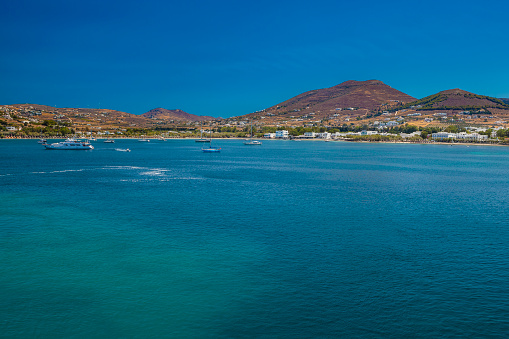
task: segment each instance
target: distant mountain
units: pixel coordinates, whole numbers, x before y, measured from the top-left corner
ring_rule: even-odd
[[[267,112],[280,114],[298,112],[304,110],[326,114],[339,108],[353,108],[371,110],[377,109],[386,104],[397,102],[407,103],[416,100],[415,98],[391,87],[378,80],[358,81],[350,80],[329,88],[314,90],[303,93],[265,110]]]
[[[509,98],[500,98],[500,100],[507,104],[509,104]]]
[[[492,97],[474,94],[460,89],[452,89],[450,90],[446,90],[409,103],[396,108],[396,109],[409,108],[413,106],[417,107],[418,110],[477,110],[490,108],[501,109],[505,110],[509,109],[509,104],[500,99]]]
[[[198,121],[213,120],[217,118],[209,116],[200,116],[187,113],[179,109],[170,110],[163,108],[155,108],[141,115],[144,117],[152,119],[167,120],[191,121]]]

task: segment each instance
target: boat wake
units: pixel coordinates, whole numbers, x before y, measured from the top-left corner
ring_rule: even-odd
[[[32,174],[48,174],[59,173],[76,172],[81,172],[86,170],[84,169],[78,169],[74,170],[70,169],[71,170],[61,170],[45,172],[29,172]]]
[[[45,175],[69,173],[76,172],[115,171],[124,172],[121,178],[116,177],[116,180],[125,182],[156,181],[185,180],[203,180],[203,177],[197,177],[186,171],[182,171],[178,170],[176,171],[165,168],[157,168],[134,166],[103,166],[103,167],[72,169],[68,169],[49,171],[35,171],[23,173],[10,173],[0,174],[0,177],[6,177],[10,176],[13,177],[27,175],[27,174],[34,175]]]

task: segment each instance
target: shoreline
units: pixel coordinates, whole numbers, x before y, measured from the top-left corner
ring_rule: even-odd
[[[348,140],[340,139],[342,140],[322,139],[276,139],[254,138],[252,140],[267,141],[279,141],[283,140],[288,141],[300,141],[323,142],[339,142],[362,143],[377,144],[375,143],[386,144],[404,144],[427,145],[471,146],[509,146],[509,144],[493,143],[477,143],[455,142],[420,142],[398,141],[381,141],[353,140]],[[99,138],[94,141],[100,142],[108,139],[119,140],[138,140],[140,137],[129,138],[117,137],[111,138]],[[40,137],[34,138],[17,138],[0,138],[0,140],[40,140]],[[212,140],[249,140],[249,138],[244,138],[233,137],[229,138],[212,138]],[[174,140],[196,140],[200,138],[165,138],[165,141]],[[64,140],[68,137],[59,137],[57,138],[43,138],[47,140]],[[158,138],[145,138],[147,139],[157,141],[163,141]],[[81,140],[88,140],[88,138],[77,138]]]

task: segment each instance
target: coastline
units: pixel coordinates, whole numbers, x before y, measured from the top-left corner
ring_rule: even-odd
[[[371,144],[375,143],[392,144],[404,144],[427,145],[437,145],[460,146],[509,146],[509,144],[495,143],[479,143],[471,142],[473,143],[459,142],[437,142],[433,141],[427,142],[394,141],[377,141],[355,140],[346,140],[342,139],[338,140],[327,139],[318,139],[284,139],[287,141],[299,141],[322,142],[334,142],[332,143],[340,142],[363,143],[367,143]],[[137,140],[141,137],[128,138],[124,137],[109,137],[107,138],[102,138],[96,139],[96,142],[102,142],[107,139],[120,140]],[[15,137],[0,138],[0,140],[39,140],[42,138],[36,137],[37,138]],[[247,140],[248,138],[229,137],[231,138],[212,138],[212,140]],[[200,138],[165,138],[164,141],[175,140],[196,140]],[[273,141],[284,140],[282,139],[276,139],[254,138],[254,140],[267,141]],[[68,137],[60,137],[58,138],[43,138],[49,140],[64,140]],[[157,141],[163,141],[158,138],[145,138],[147,139]],[[88,140],[88,138],[77,138],[81,140]]]

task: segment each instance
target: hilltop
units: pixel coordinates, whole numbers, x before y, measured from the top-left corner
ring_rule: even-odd
[[[109,109],[77,108],[59,108],[36,104],[0,105],[0,134],[10,131],[24,129],[26,133],[39,134],[41,129],[55,128],[69,128],[83,132],[129,134],[151,130],[165,130],[194,131],[200,126],[200,121],[209,121],[205,125],[232,132],[246,129],[246,120],[255,120],[257,126],[318,128],[325,129],[362,127],[366,128],[389,128],[400,125],[411,124],[421,127],[432,127],[441,128],[450,124],[493,126],[508,126],[509,116],[509,99],[502,99],[476,94],[459,89],[445,90],[418,100],[377,80],[359,81],[349,80],[332,87],[308,91],[261,111],[226,119],[195,115],[176,109],[155,108],[141,115],[137,115]]]
[[[57,126],[60,128],[71,128],[78,131],[91,131],[99,133],[116,131],[117,134],[125,134],[129,130],[138,130],[143,129],[147,130],[170,129],[180,126],[185,128],[193,125],[202,120],[213,120],[213,117],[192,115],[181,110],[166,110],[161,108],[152,110],[142,115],[137,115],[119,111],[107,109],[81,108],[59,108],[45,105],[31,104],[15,104],[11,105],[0,105],[0,130],[5,130],[4,126],[13,126],[20,129],[24,126],[38,128],[37,126]]]
[[[277,115],[290,115],[295,116],[302,115],[306,115],[312,112],[316,117],[324,117],[328,115],[332,112],[336,112],[344,110],[361,110],[360,114],[364,114],[368,111],[381,109],[399,102],[406,103],[417,100],[410,96],[387,85],[380,81],[376,80],[360,81],[350,80],[332,87],[309,91],[298,95],[281,103],[265,109],[265,113]],[[348,111],[348,114],[356,114]]]
[[[183,121],[190,122],[213,120],[217,118],[209,116],[200,116],[187,113],[179,109],[173,109],[171,110],[163,108],[155,108],[141,115],[150,119],[154,119],[170,121],[173,120]]]
[[[445,90],[418,100],[403,105],[397,105],[391,109],[396,110],[414,108],[417,110],[472,110],[476,111],[489,109],[502,110],[509,110],[509,104],[500,99],[492,97],[475,94],[459,89],[451,89],[449,90]]]

